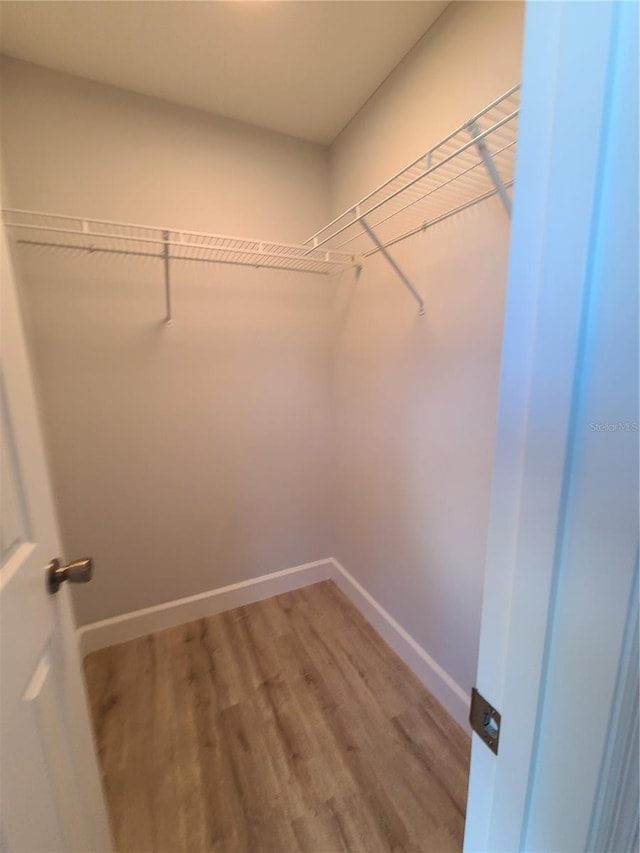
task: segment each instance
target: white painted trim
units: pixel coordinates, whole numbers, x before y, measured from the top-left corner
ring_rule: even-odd
[[[106,619],[80,627],[77,632],[80,653],[83,657],[90,652],[218,613],[329,579],[333,573],[333,562],[331,557],[257,577],[234,584]]]
[[[425,686],[441,703],[449,713],[466,731],[470,732],[468,719],[469,711],[469,695],[343,566],[336,559],[332,558],[334,568],[333,579],[335,583],[415,674]]]

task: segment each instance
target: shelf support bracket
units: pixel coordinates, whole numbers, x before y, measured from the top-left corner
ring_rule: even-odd
[[[166,306],[166,315],[164,320],[165,324],[169,327],[173,325],[171,302],[171,296],[170,275],[169,262],[170,258],[169,253],[169,239],[170,235],[168,231],[163,231],[163,246],[162,253],[164,269],[165,298]]]
[[[495,187],[509,218],[511,218],[511,200],[493,159],[486,144],[484,138],[477,139],[482,134],[476,122],[472,121],[468,126],[469,133],[476,142],[476,146],[479,152],[488,173]]]
[[[378,238],[374,231],[367,222],[364,216],[360,216],[360,222],[371,239],[401,280],[406,287],[417,301],[419,306],[419,314],[422,316],[425,312],[424,301],[418,292],[390,254],[387,249]]]

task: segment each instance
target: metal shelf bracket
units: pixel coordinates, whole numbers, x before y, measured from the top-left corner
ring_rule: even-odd
[[[169,242],[170,234],[166,229],[163,233],[163,242],[162,253],[164,269],[165,296],[166,308],[166,315],[164,321],[167,327],[173,326],[173,322],[171,302],[170,264],[170,259]]]
[[[504,206],[509,218],[511,218],[511,200],[486,143],[484,136],[475,121],[471,121],[468,125],[468,129],[471,136],[475,141],[476,146],[488,173]]]
[[[382,242],[378,238],[375,232],[370,226],[363,215],[359,219],[361,224],[377,248],[382,254],[406,287],[418,303],[420,316],[423,316],[425,312],[424,301],[409,279],[401,269]]]

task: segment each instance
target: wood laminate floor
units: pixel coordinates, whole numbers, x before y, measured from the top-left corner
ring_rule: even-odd
[[[89,654],[84,663],[116,847],[119,853],[203,853],[260,853],[359,851],[448,851],[462,848],[470,740],[333,583],[329,581]]]

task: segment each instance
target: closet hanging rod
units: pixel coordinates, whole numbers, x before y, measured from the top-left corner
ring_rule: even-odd
[[[85,252],[92,254],[96,253],[107,254],[112,254],[162,259],[163,254],[155,252],[149,252],[121,249],[98,248],[91,246],[82,246],[75,244],[52,243],[44,241],[17,239],[17,244],[22,245],[47,248],[55,248]]]
[[[112,254],[150,258],[161,260],[165,257],[163,253],[153,252],[146,252],[123,249],[100,248],[93,246],[82,246],[74,244],[66,244],[20,239],[15,241],[20,245],[48,248],[57,248],[85,252],[91,254]],[[168,260],[185,261],[200,263],[206,263],[236,266],[260,268],[260,262],[235,261],[230,259],[225,260],[175,255],[171,255]],[[281,265],[269,264],[268,269],[283,271],[311,272],[307,269]],[[330,272],[317,274],[328,275],[333,274]]]

